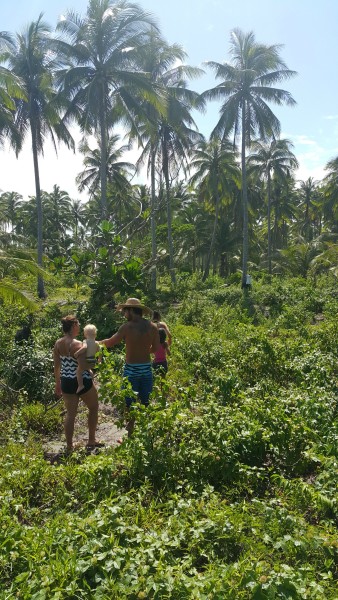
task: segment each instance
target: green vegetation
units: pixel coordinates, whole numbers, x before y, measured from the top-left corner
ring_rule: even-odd
[[[167,44],[152,16],[135,3],[111,0],[89,0],[84,16],[68,11],[55,30],[39,16],[22,34],[0,33],[0,142],[9,141],[18,154],[27,133],[31,134],[36,196],[24,198],[12,190],[0,194],[0,600],[135,600],[139,599],[174,600],[337,600],[338,570],[337,443],[338,275],[337,157],[328,162],[326,179],[296,182],[297,159],[288,140],[279,138],[281,126],[270,105],[295,104],[289,92],[274,86],[294,75],[280,56],[281,46],[259,43],[252,32],[232,31],[229,63],[208,62],[220,84],[200,94],[190,88],[190,81],[202,74],[198,68],[185,64],[186,55],[180,44]],[[109,447],[90,457],[82,449],[49,463],[45,444],[62,435],[62,405],[55,402],[51,350],[60,333],[60,316],[75,312],[81,323],[95,322],[100,340],[111,335],[121,322],[113,307],[128,296],[138,297],[151,307],[160,308],[172,331],[174,340],[168,377],[162,386],[156,384],[150,408],[135,407],[136,428],[133,437],[117,448]],[[47,135],[72,147],[72,124],[80,127],[84,169],[75,176],[79,191],[88,191],[88,202],[73,199],[56,182],[51,192],[40,189],[39,159]],[[117,421],[123,424],[125,400],[121,385],[122,349],[105,354],[98,371],[101,401],[114,406]],[[208,140],[196,129],[193,114],[214,99],[223,100],[219,120]],[[132,178],[145,165],[150,180],[140,186]],[[131,145],[140,149],[135,166],[124,158]],[[116,131],[123,126],[130,141],[123,145]]]
[[[137,408],[135,435],[120,447],[103,450],[99,455],[85,456],[81,450],[53,465],[43,459],[42,436],[51,435],[61,426],[59,408],[47,410],[35,401],[44,381],[35,365],[36,389],[32,388],[29,372],[23,369],[25,353],[20,345],[16,360],[20,366],[22,393],[10,402],[4,390],[1,406],[3,418],[0,470],[1,519],[0,538],[0,598],[177,599],[335,599],[338,579],[337,508],[337,329],[338,301],[335,278],[319,277],[316,288],[304,279],[279,279],[270,283],[256,282],[249,296],[243,298],[237,284],[225,286],[221,279],[178,281],[176,304],[171,306],[165,315],[173,331],[174,341],[168,378],[163,389],[155,388],[152,405],[146,410]],[[119,349],[106,356],[99,373],[101,400],[123,407],[120,376],[124,353]],[[56,307],[49,306],[37,319],[30,351],[26,345],[26,361],[36,355],[49,357],[51,340],[57,336]],[[11,340],[13,331],[3,331],[2,351],[15,353]],[[44,362],[45,376],[52,391],[51,368]],[[2,366],[2,382],[9,375]]]

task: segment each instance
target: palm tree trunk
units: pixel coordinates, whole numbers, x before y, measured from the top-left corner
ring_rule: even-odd
[[[242,195],[243,217],[243,241],[242,264],[242,288],[247,290],[247,274],[248,252],[248,204],[247,191],[246,168],[246,142],[245,119],[245,101],[243,101],[242,110],[242,142],[241,155],[242,177]]]
[[[270,170],[268,170],[268,177],[267,181],[268,185],[268,205],[267,209],[268,231],[268,272],[270,275],[272,271],[271,258],[271,177]]]
[[[152,254],[151,286],[151,290],[156,294],[157,280],[157,269],[156,265],[157,257],[156,226],[156,201],[155,178],[155,153],[153,147],[151,150],[151,232]]]
[[[172,223],[171,206],[170,193],[169,176],[169,172],[168,157],[166,148],[164,143],[163,156],[163,171],[165,180],[166,190],[167,219],[168,238],[169,260],[169,268],[172,284],[176,286],[176,277],[174,267],[174,260],[173,258],[174,254],[172,236]]]
[[[209,251],[207,256],[205,270],[203,276],[202,281],[205,281],[209,275],[211,259],[214,248],[216,236],[217,225],[218,221],[219,209],[219,194],[217,189],[216,193],[216,197],[215,216],[212,236],[210,244]]]
[[[34,170],[36,196],[37,212],[37,258],[38,266],[42,268],[43,262],[43,216],[40,184],[38,160],[38,156],[36,134],[35,124],[32,118],[30,119],[30,123],[32,142],[32,147]],[[37,289],[38,297],[43,300],[46,296],[43,277],[39,274],[38,276]]]
[[[100,175],[101,197],[101,213],[102,219],[107,219],[107,138],[106,115],[104,101],[104,91],[102,88],[100,98],[100,118],[101,156]]]

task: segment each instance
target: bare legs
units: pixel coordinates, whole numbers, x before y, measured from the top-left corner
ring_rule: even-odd
[[[95,445],[95,435],[98,418],[98,399],[97,390],[93,384],[93,387],[80,397],[88,408],[88,445]],[[64,428],[66,440],[67,450],[72,450],[73,446],[73,439],[75,418],[77,413],[79,401],[79,397],[74,394],[63,394],[66,411],[66,415],[64,424]]]

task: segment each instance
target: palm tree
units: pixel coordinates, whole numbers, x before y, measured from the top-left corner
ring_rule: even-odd
[[[85,214],[85,205],[80,201],[82,200],[77,200],[71,199],[70,216],[71,216],[70,221],[70,226],[72,230],[73,239],[73,243],[77,248],[80,243],[80,233],[86,221]]]
[[[86,16],[82,18],[71,10],[58,24],[58,29],[64,34],[67,41],[59,44],[59,51],[64,57],[66,65],[60,72],[60,81],[71,102],[66,118],[76,118],[80,125],[82,132],[89,133],[94,132],[100,140],[100,186],[102,210],[102,218],[107,218],[107,156],[109,131],[118,119],[133,120],[134,113],[138,110],[137,94],[142,90],[151,95],[150,83],[144,73],[136,72],[134,65],[136,60],[138,49],[143,41],[145,31],[153,21],[150,17],[140,6],[121,0],[89,0]]]
[[[5,230],[14,231],[18,217],[18,214],[22,205],[22,197],[18,192],[13,191],[11,192],[5,192],[0,195],[0,221],[4,224]]]
[[[125,190],[130,188],[129,180],[127,175],[129,171],[135,170],[135,166],[131,163],[121,160],[123,153],[130,149],[128,144],[117,147],[120,135],[112,135],[107,142],[106,165],[106,181],[110,184],[115,184],[116,188],[124,192]],[[97,148],[91,149],[87,141],[85,139],[80,145],[79,150],[85,156],[84,163],[85,168],[76,178],[76,182],[81,193],[87,188],[91,196],[99,191],[101,180],[101,166],[102,165],[100,144]]]
[[[172,220],[170,194],[170,187],[171,181],[177,178],[181,169],[185,170],[187,166],[187,158],[192,146],[203,138],[197,131],[191,112],[192,108],[199,108],[204,105],[197,93],[187,88],[187,79],[198,76],[203,72],[199,69],[181,64],[177,66],[178,62],[182,62],[186,57],[184,50],[177,44],[169,45],[152,30],[149,33],[147,42],[139,56],[140,64],[145,71],[149,72],[152,83],[165,100],[165,111],[162,104],[155,106],[153,102],[143,102],[144,114],[138,128],[141,133],[141,141],[143,145],[143,150],[138,164],[142,165],[148,158],[148,171],[151,177],[152,211],[152,238],[153,260],[156,260],[156,246],[155,215],[156,211],[155,200],[155,181],[156,169],[164,177],[166,194],[167,223],[169,258],[169,267],[172,283],[176,284],[176,277],[174,269],[174,254],[172,236]],[[156,285],[156,271],[153,270],[153,290]]]
[[[59,186],[55,184],[51,193],[44,192],[42,201],[44,214],[44,234],[46,243],[53,247],[53,254],[60,255],[64,249],[64,245],[67,234],[67,229],[69,229],[71,208],[71,200],[68,193],[64,190],[61,190]]]
[[[0,297],[4,300],[11,302],[15,302],[32,310],[37,307],[34,302],[26,293],[11,281],[11,277],[21,278],[28,273],[36,275],[41,271],[36,262],[27,250],[9,249],[5,250],[0,248]]]
[[[297,194],[295,186],[295,179],[290,174],[282,182],[277,179],[273,179],[272,184],[273,184],[274,210],[273,243],[274,250],[285,248],[287,247],[289,234],[293,225],[297,222],[299,214],[299,208],[297,204]]]
[[[323,191],[322,202],[324,217],[327,223],[331,223],[334,232],[338,233],[338,156],[326,164],[325,169],[328,173],[322,182],[324,186]]]
[[[282,181],[289,175],[293,169],[298,168],[298,162],[295,156],[290,149],[293,145],[288,139],[275,139],[267,143],[256,141],[252,143],[252,152],[249,157],[248,162],[248,168],[252,167],[256,171],[257,175],[266,180],[267,186],[267,215],[268,237],[268,271],[270,275],[272,271],[271,266],[271,180],[272,176]]]
[[[16,114],[15,121],[22,138],[30,131],[32,144],[37,210],[37,245],[38,265],[42,266],[43,248],[42,232],[43,228],[43,217],[38,159],[38,155],[42,153],[45,138],[49,133],[56,149],[55,137],[73,148],[73,141],[67,129],[61,120],[61,112],[64,108],[64,103],[62,97],[56,93],[53,84],[53,73],[57,64],[56,56],[51,50],[50,27],[42,19],[42,13],[39,18],[30,24],[24,32],[16,36],[15,46],[7,51],[4,55],[9,64],[13,74],[20,78],[24,83],[27,99],[16,100]],[[38,280],[38,294],[40,298],[45,298],[44,281],[40,274]]]
[[[0,143],[2,144],[5,138],[9,138],[12,145],[17,153],[21,148],[21,138],[17,128],[14,122],[14,115],[16,107],[15,103],[15,99],[25,99],[26,95],[22,80],[4,66],[0,65]],[[14,49],[14,43],[11,35],[7,32],[0,32],[0,63],[6,61],[6,52]]]
[[[278,105],[286,104],[292,106],[295,102],[290,93],[282,89],[274,88],[275,84],[296,75],[294,71],[289,70],[279,54],[281,45],[268,45],[257,43],[253,32],[243,33],[239,28],[232,31],[230,51],[232,59],[231,63],[219,63],[210,61],[205,63],[215,71],[216,78],[222,80],[219,85],[203,93],[203,97],[209,100],[219,99],[223,100],[220,112],[221,116],[211,135],[219,137],[227,137],[232,130],[235,140],[241,131],[242,194],[243,210],[243,245],[242,262],[243,266],[242,287],[246,289],[248,256],[248,209],[246,167],[246,148],[250,146],[251,139],[256,131],[262,140],[280,135],[280,123],[269,107],[268,103],[272,102]]]
[[[301,232],[307,242],[311,241],[315,237],[317,232],[314,231],[313,224],[317,211],[317,202],[319,198],[318,183],[313,177],[309,177],[306,181],[300,181],[299,194],[300,206],[304,211],[304,216],[302,220],[302,228]]]
[[[204,281],[209,274],[211,258],[214,250],[221,201],[226,195],[230,196],[230,181],[239,180],[239,171],[235,161],[235,154],[232,146],[229,142],[220,140],[214,137],[210,142],[201,142],[195,149],[191,163],[191,168],[195,171],[190,180],[191,184],[199,183],[200,194],[205,198],[211,202],[215,210],[214,224],[209,249],[207,256],[203,278]]]

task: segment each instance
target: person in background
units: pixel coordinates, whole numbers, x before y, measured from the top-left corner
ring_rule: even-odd
[[[160,345],[154,356],[154,359],[152,365],[156,374],[158,372],[164,378],[168,370],[167,355],[170,355],[170,349],[167,341],[166,340],[166,336],[167,338],[166,332],[164,328],[159,328]]]
[[[153,313],[152,320],[156,325],[158,329],[162,328],[166,331],[167,341],[167,342],[170,347],[172,340],[172,338],[168,325],[162,320],[160,312],[154,309]]]

